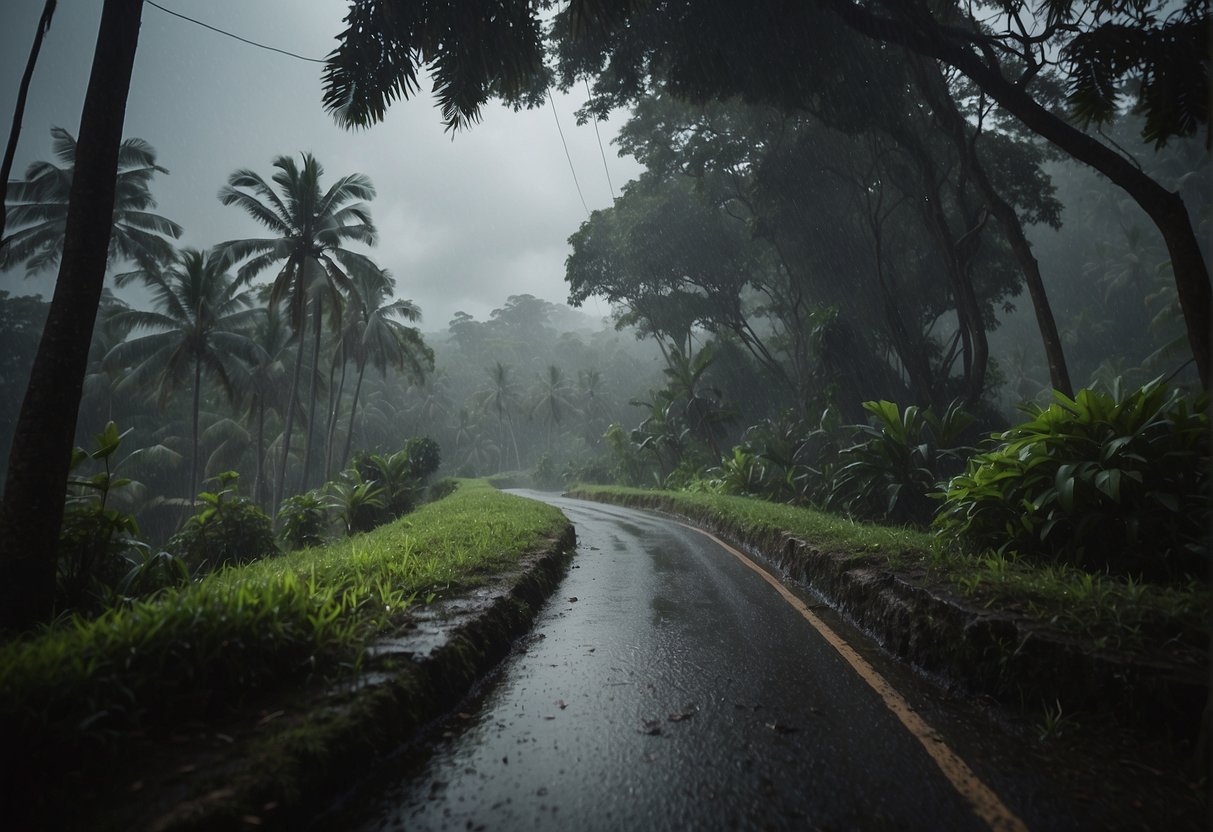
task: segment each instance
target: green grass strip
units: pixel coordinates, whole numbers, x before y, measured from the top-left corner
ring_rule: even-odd
[[[41,635],[0,645],[0,724],[8,742],[19,738],[50,746],[73,737],[97,741],[151,722],[204,717],[228,710],[252,692],[316,674],[333,676],[357,668],[367,642],[406,619],[409,608],[450,590],[476,584],[559,532],[566,522],[555,508],[495,491],[482,481],[464,481],[455,493],[396,522],[357,537],[220,572],[187,587],[89,619],[62,621]]]
[[[1152,584],[1086,572],[1060,564],[1040,564],[1009,554],[964,552],[948,540],[916,530],[858,522],[810,509],[736,496],[604,486],[578,485],[575,492],[594,498],[659,508],[727,528],[749,538],[788,533],[825,552],[863,558],[919,583],[940,586],[978,607],[1005,612],[1048,629],[1089,640],[1094,648],[1207,655],[1213,594],[1207,586]]]

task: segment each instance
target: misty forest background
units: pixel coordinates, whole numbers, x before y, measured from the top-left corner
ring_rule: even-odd
[[[951,445],[972,447],[1023,418],[1019,404],[1047,404],[1056,385],[1010,235],[988,210],[990,189],[1015,208],[1039,264],[1072,388],[1134,389],[1155,378],[1194,392],[1199,386],[1166,249],[1156,227],[1122,190],[1027,133],[963,80],[886,56],[867,94],[789,110],[731,100],[691,105],[656,82],[632,107],[616,148],[645,167],[609,207],[570,227],[566,298],[539,298],[501,287],[498,305],[484,321],[460,312],[445,327],[426,322],[409,298],[409,275],[376,260],[375,186],[356,170],[329,170],[305,152],[251,165],[214,184],[213,210],[247,215],[249,236],[202,250],[175,246],[182,228],[156,213],[156,187],[173,165],[172,155],[131,136],[122,148],[107,290],[99,314],[77,429],[79,476],[123,477],[104,499],[138,522],[125,530],[161,548],[197,509],[197,493],[222,487],[237,489],[273,517],[296,494],[348,504],[369,493],[368,455],[387,457],[425,436],[438,445],[437,477],[501,475],[550,489],[581,480],[752,493],[902,523],[927,524],[933,510],[875,492],[830,460],[864,436],[861,425],[886,417],[864,402],[895,402],[894,422],[912,405],[943,421]],[[57,270],[75,149],[72,133],[55,129],[41,161],[9,183],[5,269],[34,275]],[[1211,185],[1204,136],[1143,143],[1141,117],[1127,112],[1096,130],[1166,188],[1181,194],[1208,255]],[[47,308],[42,298],[0,291],[0,469],[6,456]],[[804,465],[771,474],[781,436]],[[97,454],[109,422],[121,433]]]

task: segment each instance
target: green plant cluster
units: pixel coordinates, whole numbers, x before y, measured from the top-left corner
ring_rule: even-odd
[[[853,426],[856,442],[840,452],[837,472],[832,477],[830,502],[857,516],[924,526],[930,522],[938,505],[930,496],[947,477],[962,470],[973,449],[962,444],[965,432],[975,420],[954,401],[940,417],[928,409],[911,405],[902,410],[890,401],[863,402],[863,408],[872,414],[873,424]]]
[[[281,538],[290,549],[321,545],[328,538],[332,527],[336,522],[347,536],[366,532],[412,512],[422,500],[437,499],[451,492],[426,488],[426,482],[440,467],[441,457],[439,445],[428,437],[413,437],[400,451],[388,455],[360,453],[342,474],[322,487],[284,500],[278,515]]]
[[[184,587],[108,611],[96,618],[65,618],[38,635],[0,645],[0,761],[8,766],[64,765],[57,757],[128,736],[130,731],[229,711],[274,685],[295,684],[314,673],[330,679],[357,670],[364,645],[377,634],[399,623],[413,605],[453,588],[476,583],[490,569],[501,567],[560,531],[567,522],[556,509],[495,491],[483,483],[469,482],[443,501],[426,505],[404,521],[385,526],[358,538],[220,570]]]
[[[1013,550],[1024,556],[1120,574],[1172,579],[1208,575],[1211,520],[1208,396],[1191,400],[1155,381],[1126,395],[1084,389],[1071,399],[1057,392],[1048,407],[1028,406],[1029,420],[995,436],[997,447],[970,460],[966,471],[949,482],[936,526],[940,534],[957,537],[973,549]]]
[[[182,560],[169,552],[155,550],[141,539],[139,526],[134,516],[122,507],[122,496],[136,485],[132,480],[119,474],[117,469],[123,461],[116,456],[128,431],[122,433],[111,420],[94,439],[94,450],[74,449],[70,466],[64,514],[57,553],[57,608],[91,613],[190,580],[190,570]]]
[[[1190,398],[1156,380],[1132,392],[1083,390],[1072,399],[1057,393],[1049,407],[1026,406],[1028,420],[988,438],[983,452],[972,446],[976,419],[954,402],[941,415],[912,405],[903,409],[888,401],[865,401],[869,424],[839,426],[829,410],[813,425],[788,414],[752,426],[716,466],[700,471],[685,458],[658,483],[693,493],[738,495],[819,508],[861,519],[934,529],[943,537],[959,539],[972,554],[993,550],[1097,572],[1183,582],[1191,575],[1207,580],[1213,511],[1211,503],[1208,396]],[[619,482],[639,483],[646,458],[642,447],[615,426],[605,437],[616,458]]]
[[[202,492],[197,496],[202,508],[186,520],[181,529],[168,541],[167,548],[194,566],[213,571],[225,566],[243,563],[279,554],[270,518],[255,503],[237,492],[239,474],[230,470],[213,478],[218,486],[215,491]]]

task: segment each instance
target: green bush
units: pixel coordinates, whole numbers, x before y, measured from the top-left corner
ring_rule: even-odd
[[[114,589],[148,548],[139,538],[139,527],[133,515],[114,508],[109,503],[112,491],[127,487],[131,480],[114,475],[111,459],[127,432],[121,434],[112,420],[95,439],[95,448],[91,452],[77,447],[72,455],[64,513],[57,555],[57,585],[58,603],[62,608],[95,611],[108,605]],[[90,475],[81,471],[86,462],[95,463],[99,470]]]
[[[563,479],[554,460],[549,453],[545,452],[541,456],[532,475],[535,486],[546,491],[560,488],[563,484]]]
[[[934,524],[940,534],[958,536],[971,547],[1016,551],[1025,556],[1055,560],[1088,569],[1151,577],[1207,576],[1211,513],[1208,396],[1190,401],[1156,380],[1126,396],[1082,389],[1073,400],[1057,392],[1049,407],[1025,406],[1031,419],[995,437],[999,446],[970,460],[966,472],[953,478],[945,489],[943,506]]]
[[[167,549],[195,567],[214,569],[230,564],[245,563],[278,553],[271,522],[268,516],[250,500],[237,494],[238,473],[229,471],[215,477],[219,487],[213,492],[202,492],[197,496],[203,507],[198,513],[187,519],[180,530],[169,541]]]
[[[314,490],[285,499],[278,513],[282,539],[291,550],[320,545],[326,541],[329,528],[331,524],[330,503],[321,492]]]
[[[974,419],[954,402],[940,418],[929,410],[910,405],[902,412],[895,403],[868,401],[862,406],[873,415],[872,424],[854,426],[857,442],[841,451],[832,485],[834,505],[860,517],[924,526],[930,522],[938,504],[930,497],[949,476],[962,470],[971,448],[960,445],[965,431]]]
[[[328,506],[335,510],[346,531],[348,536],[369,531],[386,522],[385,510],[387,505],[385,497],[385,489],[375,480],[365,481],[357,468],[345,471],[339,480],[329,482],[326,487],[329,498]]]
[[[441,458],[440,447],[437,442],[428,437],[413,437],[407,441],[403,450],[409,462],[410,477],[419,483],[423,483],[438,470],[441,465]]]
[[[741,442],[729,457],[725,457],[719,467],[709,472],[714,479],[715,490],[729,494],[760,496],[769,500],[802,504],[824,503],[828,492],[827,485],[830,475],[830,458],[837,454],[837,430],[831,410],[825,410],[815,426],[789,412],[748,427]]]

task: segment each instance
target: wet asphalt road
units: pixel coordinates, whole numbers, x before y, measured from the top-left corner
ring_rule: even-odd
[[[358,818],[341,820],[343,828],[378,829],[942,829],[957,830],[989,828],[943,776],[919,743],[816,631],[752,571],[707,538],[669,521],[629,509],[533,494],[562,508],[578,530],[578,553],[568,577],[541,614],[527,643],[507,661],[497,679],[430,749],[428,759],[412,764],[374,800],[359,799]]]

